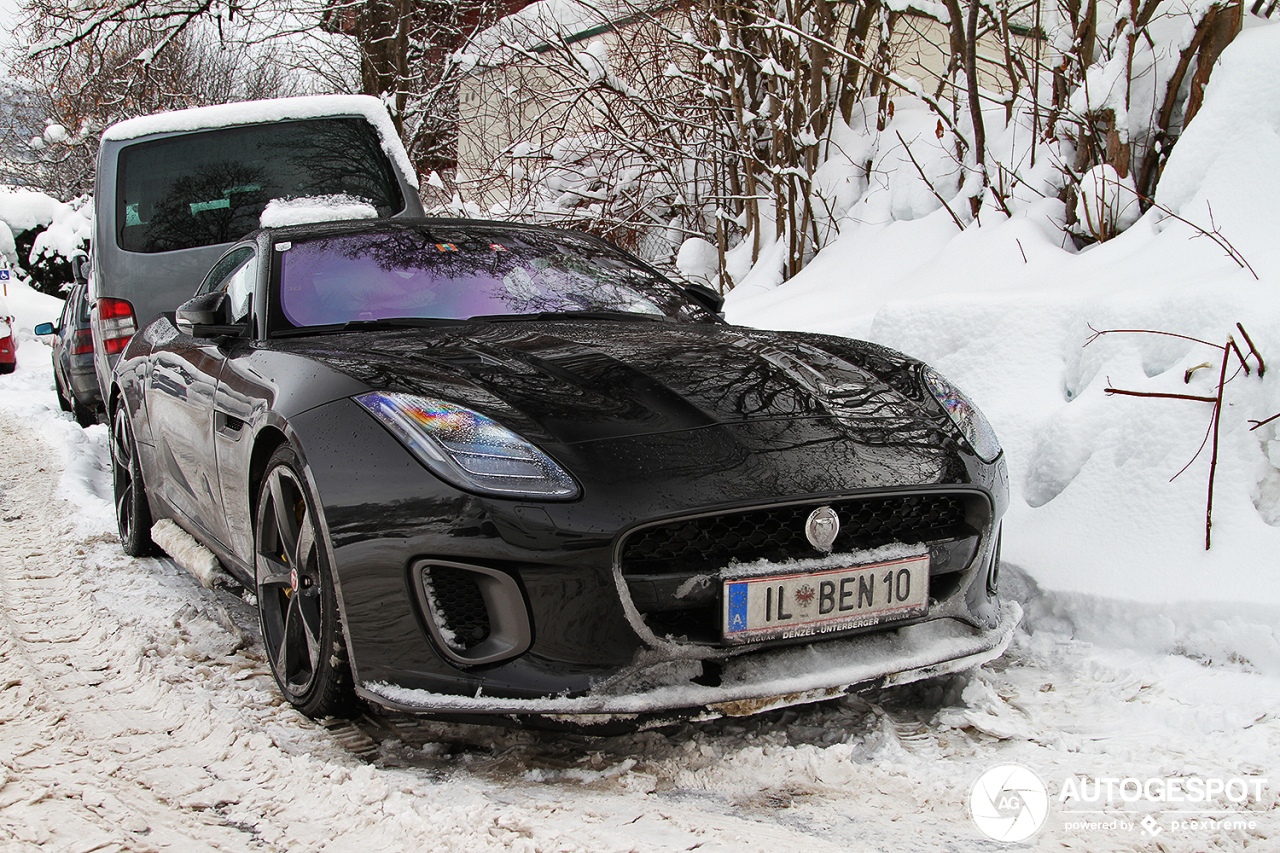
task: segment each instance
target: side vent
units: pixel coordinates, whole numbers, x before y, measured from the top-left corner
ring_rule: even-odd
[[[496,663],[523,654],[532,643],[532,627],[523,593],[515,579],[507,573],[485,567],[438,561],[420,561],[413,566],[415,585],[426,620],[426,626],[442,655],[453,663],[466,666]]]
[[[436,624],[446,644],[452,649],[464,652],[478,645],[490,636],[491,628],[487,608],[475,574],[461,569],[445,566],[431,566],[423,572],[423,583],[428,593],[432,609],[440,618]]]

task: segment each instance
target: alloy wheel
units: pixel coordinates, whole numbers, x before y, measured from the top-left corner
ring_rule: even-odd
[[[133,537],[138,520],[135,515],[136,500],[134,492],[137,486],[134,476],[133,449],[127,418],[122,411],[116,413],[113,423],[111,448],[114,498],[119,531],[122,541],[128,541]]]
[[[306,696],[311,689],[321,665],[322,613],[322,574],[314,520],[297,475],[287,465],[278,465],[268,473],[257,517],[256,544],[257,593],[266,649],[281,686],[295,699]]]

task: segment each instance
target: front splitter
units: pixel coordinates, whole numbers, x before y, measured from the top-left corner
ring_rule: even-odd
[[[1009,644],[1023,613],[1017,602],[1003,602],[999,624],[993,629],[980,630],[954,619],[933,620],[893,630],[812,644],[762,651],[726,660],[718,686],[707,686],[686,681],[634,690],[526,699],[449,695],[377,682],[357,685],[357,692],[369,701],[394,710],[425,714],[530,715],[560,717],[566,722],[584,724],[674,712],[697,719],[753,714],[777,708],[822,701],[869,687],[898,685],[977,667],[1000,656]]]

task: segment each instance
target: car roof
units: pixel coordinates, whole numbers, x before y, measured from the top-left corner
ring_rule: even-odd
[[[266,246],[273,243],[348,235],[387,233],[447,228],[509,233],[516,231],[556,237],[569,241],[586,241],[610,252],[617,253],[653,273],[666,278],[664,274],[649,262],[608,241],[589,233],[533,224],[502,220],[432,217],[411,217],[407,218],[367,218],[295,224],[258,229],[248,234],[225,251],[229,252],[239,246],[248,245]]]
[[[243,237],[243,242],[255,241],[263,237],[272,241],[353,234],[382,233],[446,228],[463,229],[519,231],[545,234],[612,245],[590,234],[551,227],[503,220],[491,220],[456,218],[421,217],[417,218],[377,219],[368,218],[296,224],[258,229]]]

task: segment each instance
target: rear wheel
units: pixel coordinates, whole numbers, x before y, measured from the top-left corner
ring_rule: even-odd
[[[55,389],[61,410],[67,412],[72,412],[72,403],[69,392],[65,388],[57,371],[55,369]]]
[[[72,396],[70,409],[76,422],[83,428],[87,428],[97,423],[97,414],[93,408],[83,405]]]
[[[255,526],[256,591],[264,644],[274,677],[288,701],[308,716],[342,715],[350,709],[353,699],[350,669],[338,611],[333,577],[319,531],[317,504],[307,488],[296,453],[289,446],[282,446],[270,457],[258,496]]]
[[[112,435],[111,450],[114,498],[119,534],[122,546],[126,553],[134,557],[148,556],[158,552],[150,536],[151,514],[143,483],[131,426],[126,412],[121,407],[116,409],[112,422]]]

